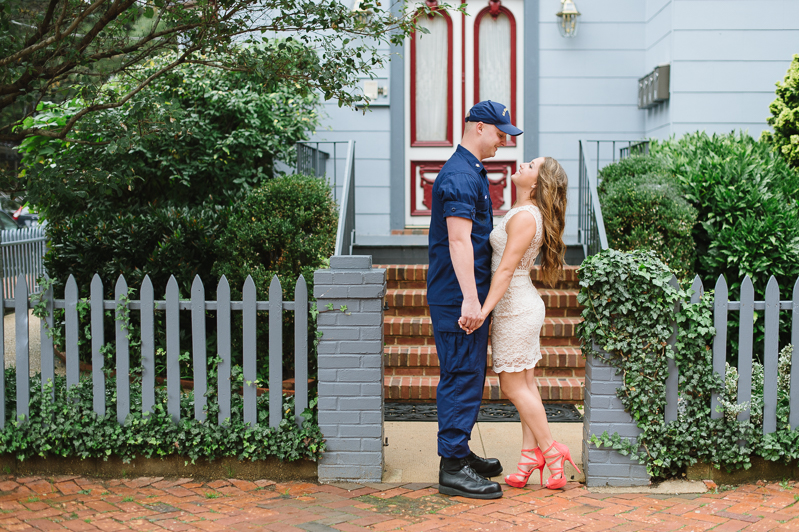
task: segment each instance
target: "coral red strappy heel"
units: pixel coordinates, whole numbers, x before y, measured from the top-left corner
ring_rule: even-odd
[[[519,488],[523,488],[527,483],[530,476],[536,470],[540,470],[540,483],[543,484],[543,471],[546,461],[543,454],[540,449],[536,447],[535,449],[522,449],[521,454],[522,460],[526,459],[530,461],[520,461],[517,466],[518,472],[505,477],[506,484],[512,487]],[[528,470],[524,469],[522,466],[533,466]]]
[[[550,469],[551,475],[548,479],[545,487],[549,489],[559,489],[566,485],[567,481],[565,477],[564,470],[565,462],[569,461],[579,474],[580,472],[570,455],[570,452],[567,446],[554,441],[547,450],[542,453],[546,461],[546,465]],[[558,476],[559,474],[559,478],[552,478]]]

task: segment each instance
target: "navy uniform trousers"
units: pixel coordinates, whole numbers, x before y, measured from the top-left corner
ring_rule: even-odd
[[[440,366],[440,378],[436,394],[439,429],[438,434],[438,455],[447,458],[463,458],[469,455],[470,451],[468,443],[479,413],[486,373],[488,333],[489,319],[476,331],[468,335],[456,325],[461,313],[461,306],[430,305],[435,342]]]

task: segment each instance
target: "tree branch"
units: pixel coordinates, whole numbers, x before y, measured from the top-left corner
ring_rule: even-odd
[[[46,14],[41,23],[38,27],[36,32],[27,39],[24,46],[28,47],[34,44],[39,39],[49,31],[49,26],[50,24],[59,0],[50,0]]]
[[[0,68],[28,56],[39,50],[44,48],[53,43],[62,39],[64,35],[69,35],[94,11],[107,0],[96,0],[95,3],[88,7],[82,14],[77,17],[64,33],[59,32],[58,24],[56,27],[56,31],[54,35],[36,44],[26,47],[10,56],[0,59]],[[65,15],[66,6],[66,1],[59,22],[59,26]]]
[[[19,136],[23,137],[34,135],[57,139],[64,139],[67,133],[73,129],[78,120],[87,114],[93,112],[110,109],[119,108],[147,86],[155,79],[159,77],[165,73],[186,62],[186,58],[196,50],[196,46],[184,52],[179,58],[155,72],[130,91],[123,97],[116,102],[103,104],[97,104],[91,105],[82,109],[67,121],[65,125],[58,130],[52,130],[37,128],[31,128],[17,132]]]

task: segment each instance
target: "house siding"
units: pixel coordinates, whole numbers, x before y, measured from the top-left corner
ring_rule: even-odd
[[[799,2],[792,0],[672,0],[671,95],[669,125],[651,136],[662,138],[702,130],[712,133],[726,133],[743,129],[756,138],[767,128],[768,105],[774,100],[774,83],[783,78],[799,42]]]
[[[539,6],[540,58],[541,63],[539,84],[540,100],[540,154],[558,159],[570,177],[569,203],[564,239],[569,244],[577,242],[578,169],[578,140],[583,139],[640,139],[643,132],[644,117],[637,108],[637,80],[644,72],[644,7],[639,0],[609,0],[604,2],[578,2],[578,8],[582,14],[579,21],[579,32],[576,38],[566,40],[560,36],[557,26],[556,4],[542,1]]]
[[[577,210],[578,140],[636,140],[644,137],[665,138],[699,130],[725,133],[743,128],[756,138],[767,126],[768,106],[774,98],[774,83],[783,79],[799,41],[799,0],[608,0],[601,2],[577,1],[581,13],[578,37],[564,40],[557,31],[557,2],[526,1],[526,20],[536,20],[536,31],[525,31],[525,39],[538,39],[525,48],[527,55],[537,47],[537,55],[524,58],[527,90],[536,90],[535,99],[525,95],[526,116],[517,120],[528,136],[538,135],[524,156],[548,155],[560,160],[572,180],[565,238],[568,244],[577,242]],[[392,118],[402,117],[402,81],[403,69],[398,63],[380,73],[391,85],[390,106],[375,107],[368,114],[339,109],[334,102],[323,105],[327,115],[313,139],[356,140],[356,233],[363,235],[386,235],[404,224],[404,210],[403,162],[391,160],[402,156],[402,130],[392,132]],[[670,100],[648,110],[637,109],[637,80],[660,64],[670,64]]]

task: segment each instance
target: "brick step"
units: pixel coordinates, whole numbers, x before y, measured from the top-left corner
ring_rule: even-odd
[[[387,272],[387,289],[421,289],[426,288],[426,281],[428,265],[376,265],[373,267],[386,268]],[[570,265],[566,265],[559,281],[556,286],[550,288],[563,289],[579,289],[579,279],[577,273],[579,266]],[[537,266],[532,270],[531,275],[534,285],[541,288],[545,287],[543,283],[540,267]]]
[[[394,345],[384,347],[385,363],[385,375],[439,375],[439,362],[435,346],[404,346]],[[542,358],[535,368],[543,370],[543,375],[557,377],[584,376],[585,361],[580,348],[565,346],[544,346],[542,350]],[[493,363],[491,345],[488,346],[487,367],[491,367]]]
[[[436,399],[436,390],[439,380],[438,376],[392,376],[386,375],[384,379],[384,396],[387,401],[431,401]],[[546,402],[558,402],[579,403],[583,401],[584,378],[559,378],[537,377],[537,382],[542,400]],[[498,376],[487,376],[482,395],[483,401],[505,401],[509,400],[501,393]]]
[[[543,366],[539,363],[534,369],[534,373],[536,377],[564,378],[585,378],[585,368],[568,367],[566,368],[555,368]],[[389,376],[440,376],[440,370],[439,366],[431,367],[386,367],[384,371],[384,375]],[[491,366],[486,367],[487,375],[492,376],[496,375]]]
[[[434,345],[433,338],[433,328],[430,316],[411,317],[393,316],[384,316],[384,333],[386,345]],[[575,337],[577,324],[581,322],[583,318],[575,317],[546,317],[541,332],[541,345],[579,345],[579,340]]]
[[[389,309],[385,312],[385,316],[417,317],[430,315],[426,295],[426,289],[420,288],[413,289],[388,289],[386,295],[386,303]],[[581,315],[583,307],[577,303],[578,290],[568,289],[539,289],[538,291],[546,307],[546,314],[550,317],[577,317]]]

